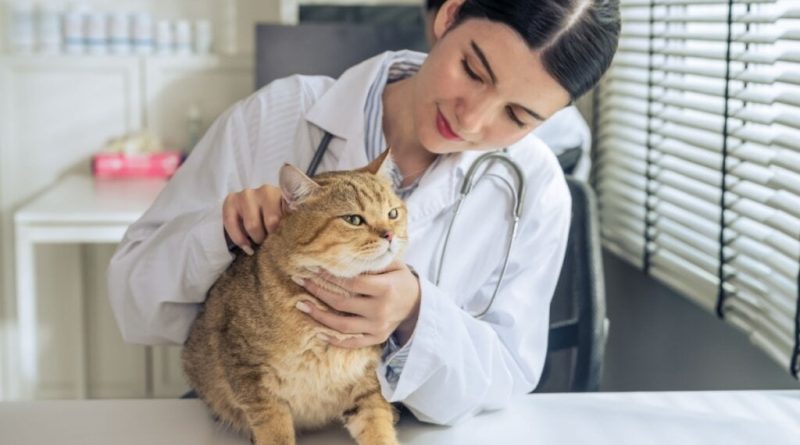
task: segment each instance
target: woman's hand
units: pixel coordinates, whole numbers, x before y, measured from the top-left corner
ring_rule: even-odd
[[[226,236],[236,245],[249,255],[253,255],[254,251],[252,243],[259,245],[265,240],[269,233],[274,231],[283,216],[282,194],[279,188],[267,184],[255,189],[245,189],[239,192],[228,194],[223,203],[223,223]]]
[[[344,339],[328,338],[327,341],[332,345],[349,348],[358,348],[384,343],[392,333],[396,333],[399,344],[405,344],[413,333],[419,313],[420,291],[419,280],[403,262],[395,261],[383,272],[376,274],[366,274],[347,279],[337,278],[321,271],[315,278],[303,280],[303,286],[311,294],[332,308],[348,315],[342,315],[323,310],[311,303],[298,303],[296,307],[323,325],[342,334],[359,336]]]

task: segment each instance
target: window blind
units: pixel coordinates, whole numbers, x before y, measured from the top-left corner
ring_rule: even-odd
[[[800,176],[800,2],[793,0],[621,0],[623,26],[617,57],[595,93],[595,164],[592,178],[598,197],[604,247],[744,331],[750,339],[797,378],[800,371]]]

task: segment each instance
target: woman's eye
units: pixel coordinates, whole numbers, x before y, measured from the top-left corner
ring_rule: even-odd
[[[468,76],[474,80],[479,81],[477,82],[483,83],[483,81],[480,76],[477,75],[470,67],[465,58],[461,61],[464,69]]]
[[[509,117],[518,127],[523,128],[527,125],[519,119],[513,111],[511,107],[507,107],[507,112]]]
[[[364,222],[362,217],[358,215],[345,215],[347,216],[343,216],[343,219],[349,223],[355,226],[359,226],[360,225]]]
[[[396,219],[398,216],[398,210],[396,209],[392,209],[388,214],[389,218],[392,219]]]

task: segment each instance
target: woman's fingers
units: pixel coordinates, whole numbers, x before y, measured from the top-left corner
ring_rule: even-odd
[[[229,194],[223,204],[223,223],[226,233],[232,242],[248,254],[252,256],[254,244],[259,245],[263,243],[270,232],[276,230],[283,215],[281,201],[281,190],[272,186],[265,185],[256,189],[246,189],[239,192]]]
[[[330,344],[334,346],[353,349],[362,348],[382,343],[385,341],[376,336],[369,334],[361,335],[361,336],[342,339],[338,339],[334,337],[329,337],[325,340]]]
[[[352,293],[357,294],[373,296],[384,295],[388,290],[388,288],[391,284],[384,275],[395,271],[403,267],[403,263],[395,261],[383,271],[373,274],[364,274],[349,278],[336,277],[323,270],[319,272],[320,278],[330,282]]]
[[[267,235],[266,229],[262,219],[262,215],[260,203],[257,199],[253,190],[246,190],[242,192],[238,211],[239,210],[243,224],[248,236],[254,243],[259,245],[263,243]]]
[[[369,328],[368,324],[363,317],[352,315],[341,315],[336,313],[320,310],[311,303],[301,301],[296,304],[297,309],[305,313],[324,326],[343,334],[364,334],[369,332]]]
[[[260,207],[262,222],[268,233],[274,232],[283,216],[283,210],[282,195],[280,189],[270,186],[265,185],[257,190]]]
[[[364,315],[369,312],[370,306],[370,300],[366,298],[346,292],[342,289],[330,286],[326,286],[318,282],[314,279],[307,279],[302,282],[305,289],[324,303],[337,311],[355,315]]]
[[[247,236],[245,229],[238,210],[236,208],[235,195],[231,194],[226,199],[223,205],[223,224],[225,231],[232,242],[237,246],[251,256],[254,252],[251,243]]]

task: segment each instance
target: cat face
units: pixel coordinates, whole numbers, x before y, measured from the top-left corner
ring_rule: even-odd
[[[346,277],[384,269],[393,261],[401,256],[407,244],[407,212],[403,201],[394,194],[386,173],[388,159],[381,159],[360,171],[323,173],[310,179],[294,167],[284,166],[281,171],[281,186],[291,214],[282,224],[285,234],[294,238],[293,261],[297,267],[321,267],[334,275]]]

